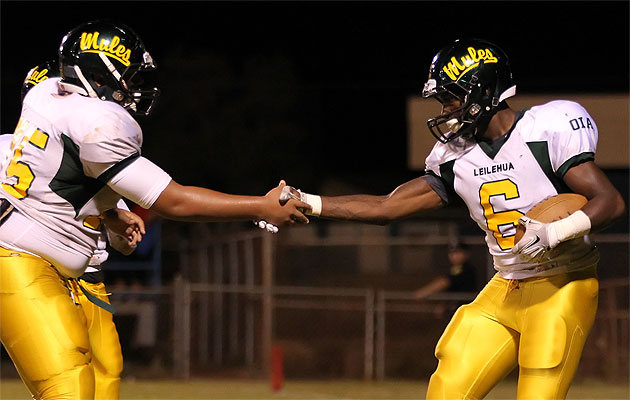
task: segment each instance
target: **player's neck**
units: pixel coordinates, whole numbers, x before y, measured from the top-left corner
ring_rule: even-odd
[[[503,136],[511,129],[513,125],[515,120],[516,114],[511,108],[507,107],[497,112],[492,118],[489,123],[483,138],[485,141],[492,142],[498,139]]]

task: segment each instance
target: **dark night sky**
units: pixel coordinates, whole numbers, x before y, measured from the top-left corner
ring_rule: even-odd
[[[55,55],[60,39],[67,31],[83,21],[105,17],[119,20],[131,26],[141,37],[159,65],[158,78],[164,94],[158,116],[141,124],[145,131],[145,154],[185,183],[209,185],[219,190],[258,191],[271,186],[278,177],[298,180],[314,189],[331,176],[346,178],[365,188],[383,191],[418,173],[406,168],[406,98],[421,89],[431,58],[442,46],[459,37],[476,36],[498,43],[509,55],[520,92],[562,91],[567,92],[628,91],[628,63],[629,53],[628,2],[196,2],[1,2],[1,132],[11,132],[19,114],[19,88],[27,69]],[[177,147],[182,140],[198,142],[200,146]]]

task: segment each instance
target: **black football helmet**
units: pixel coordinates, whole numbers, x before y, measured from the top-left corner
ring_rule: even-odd
[[[152,110],[159,95],[159,89],[146,84],[147,72],[156,70],[156,64],[142,42],[138,35],[125,25],[106,21],[93,21],[79,25],[63,37],[59,50],[59,59],[61,74],[60,90],[63,90],[118,103],[133,115],[148,115]]]
[[[491,118],[498,110],[501,103],[516,93],[516,87],[513,82],[508,56],[497,46],[484,40],[476,39],[457,40],[439,51],[433,58],[429,72],[429,76],[422,93],[424,98],[432,97],[445,104],[454,98],[461,102],[461,106],[455,110],[428,120],[427,124],[431,132],[439,141],[446,143],[458,137],[470,137],[482,134]]]
[[[27,74],[24,80],[21,90],[21,100],[23,101],[25,96],[28,92],[32,88],[46,79],[60,76],[59,66],[57,61],[51,61],[46,61],[32,68]]]

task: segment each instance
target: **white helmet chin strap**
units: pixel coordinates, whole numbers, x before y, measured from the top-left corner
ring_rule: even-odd
[[[118,81],[121,81],[121,74],[117,71],[115,67],[107,57],[105,53],[103,52],[99,52],[99,56],[102,61],[108,69],[114,76]]]
[[[98,97],[96,93],[91,86],[83,74],[79,66],[74,64],[73,68],[79,79],[82,83],[84,87],[84,89],[88,92],[83,95],[87,94],[90,98],[91,97],[97,98]]]
[[[77,86],[61,82],[60,83],[60,87],[65,91],[74,93],[78,93],[82,95],[91,97],[98,98],[98,94],[94,90],[85,77],[78,65],[74,65],[73,68],[78,78],[82,82],[83,88]],[[120,82],[122,82],[122,78],[121,74],[117,71],[115,67],[103,52],[99,52],[99,56],[102,61],[115,78]]]
[[[499,103],[506,99],[515,95],[516,93],[516,85],[513,85],[502,93],[499,98]]]
[[[99,52],[99,56],[102,61],[117,81],[121,83],[123,87],[127,88],[127,84],[122,78],[121,74],[117,70],[113,64],[108,58],[104,52]],[[122,103],[122,100],[124,100],[124,97],[120,91],[115,91],[113,95],[114,99],[120,103],[124,108],[131,108],[135,113],[136,109],[136,105],[135,102],[126,102]],[[120,98],[120,99],[116,97],[117,92]]]

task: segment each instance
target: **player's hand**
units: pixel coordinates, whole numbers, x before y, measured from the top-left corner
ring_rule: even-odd
[[[519,254],[528,261],[536,262],[542,259],[544,255],[559,244],[555,230],[550,228],[550,224],[537,221],[523,215],[519,220],[519,224],[522,224],[526,230],[519,242],[515,244],[511,251],[512,254]]]
[[[319,217],[321,214],[322,205],[322,201],[320,196],[306,193],[292,186],[284,186],[280,194],[280,202],[283,204],[292,199],[308,204],[310,208],[303,209],[299,209],[306,215],[311,216],[315,216]]]
[[[114,208],[105,212],[103,221],[106,227],[114,233],[123,237],[127,240],[129,246],[134,246],[142,240],[142,236],[146,234],[144,221],[136,214],[130,211],[118,208]]]
[[[138,229],[134,229],[131,233],[126,236],[127,241],[127,245],[133,247],[137,246],[138,243],[142,241],[143,235]]]
[[[263,214],[258,218],[277,227],[299,223],[309,223],[308,219],[304,214],[304,210],[310,210],[311,206],[301,200],[292,198],[286,201],[279,201],[283,188],[286,187],[286,183],[283,179],[277,187],[270,190],[264,197],[264,207]]]

